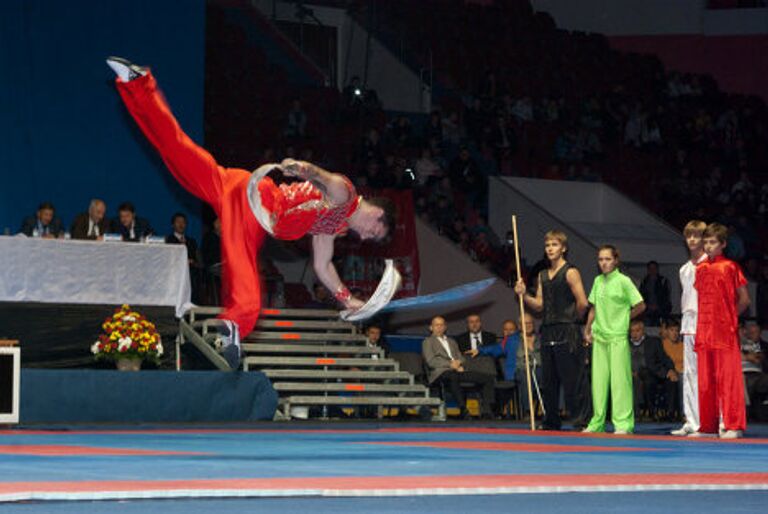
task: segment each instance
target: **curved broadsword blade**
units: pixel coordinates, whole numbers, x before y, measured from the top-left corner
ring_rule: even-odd
[[[341,312],[340,317],[345,321],[359,321],[369,318],[378,312],[389,303],[391,299],[399,289],[402,283],[402,279],[400,274],[395,267],[392,259],[385,259],[385,269],[379,284],[374,292],[363,307],[354,312],[347,310]]]

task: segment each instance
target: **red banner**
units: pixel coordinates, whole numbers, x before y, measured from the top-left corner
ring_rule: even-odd
[[[342,279],[350,289],[359,288],[366,299],[374,291],[383,272],[385,259],[393,259],[396,267],[402,276],[403,284],[396,297],[417,296],[419,272],[418,246],[415,228],[415,220],[414,201],[411,191],[389,190],[376,191],[372,193],[361,189],[360,192],[367,197],[377,196],[387,198],[394,203],[396,211],[396,225],[390,240],[385,243],[362,242],[357,239],[347,238],[336,239],[335,255],[336,265]]]

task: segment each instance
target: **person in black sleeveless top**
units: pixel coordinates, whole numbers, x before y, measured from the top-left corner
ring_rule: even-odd
[[[542,313],[542,323],[540,329],[543,401],[546,414],[541,428],[545,430],[560,430],[562,423],[559,414],[559,398],[561,384],[564,390],[566,408],[571,415],[578,413],[577,396],[577,379],[580,366],[581,336],[578,326],[579,321],[585,313],[588,303],[579,271],[566,261],[567,245],[567,236],[559,230],[551,230],[545,234],[544,240],[545,252],[550,267],[539,271],[536,296],[526,295],[526,286],[523,280],[519,279],[515,287],[515,292],[522,296],[528,308],[536,312]]]

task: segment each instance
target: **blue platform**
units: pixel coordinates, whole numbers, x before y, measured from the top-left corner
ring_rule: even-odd
[[[20,421],[25,424],[92,423],[160,423],[239,422],[272,419],[276,409],[278,398],[268,378],[260,372],[187,371],[154,371],[124,372],[105,370],[51,370],[23,369],[21,375],[20,404]]]

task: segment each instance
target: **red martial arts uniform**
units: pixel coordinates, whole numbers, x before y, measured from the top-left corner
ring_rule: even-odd
[[[128,110],[145,135],[157,150],[176,180],[189,192],[211,205],[221,222],[222,285],[223,313],[218,317],[234,321],[244,336],[250,333],[257,321],[261,306],[260,278],[258,272],[258,254],[267,233],[254,216],[247,197],[247,187],[252,174],[246,170],[219,166],[209,153],[195,144],[181,129],[160,92],[153,76],[149,73],[128,82],[117,81],[117,88]],[[338,234],[347,230],[347,219],[359,207],[360,200],[348,179],[349,200],[343,205],[331,206],[318,189],[308,182],[277,186],[267,177],[257,184],[264,208],[274,221],[274,236],[281,239],[297,239],[307,234]]]
[[[698,360],[698,374],[700,417],[700,433],[717,433],[719,416],[721,412],[726,430],[746,430],[746,415],[739,335],[738,330],[737,289],[748,284],[738,264],[722,256],[718,256],[714,259],[706,259],[696,267],[695,287],[698,293],[698,317],[695,344]]]

